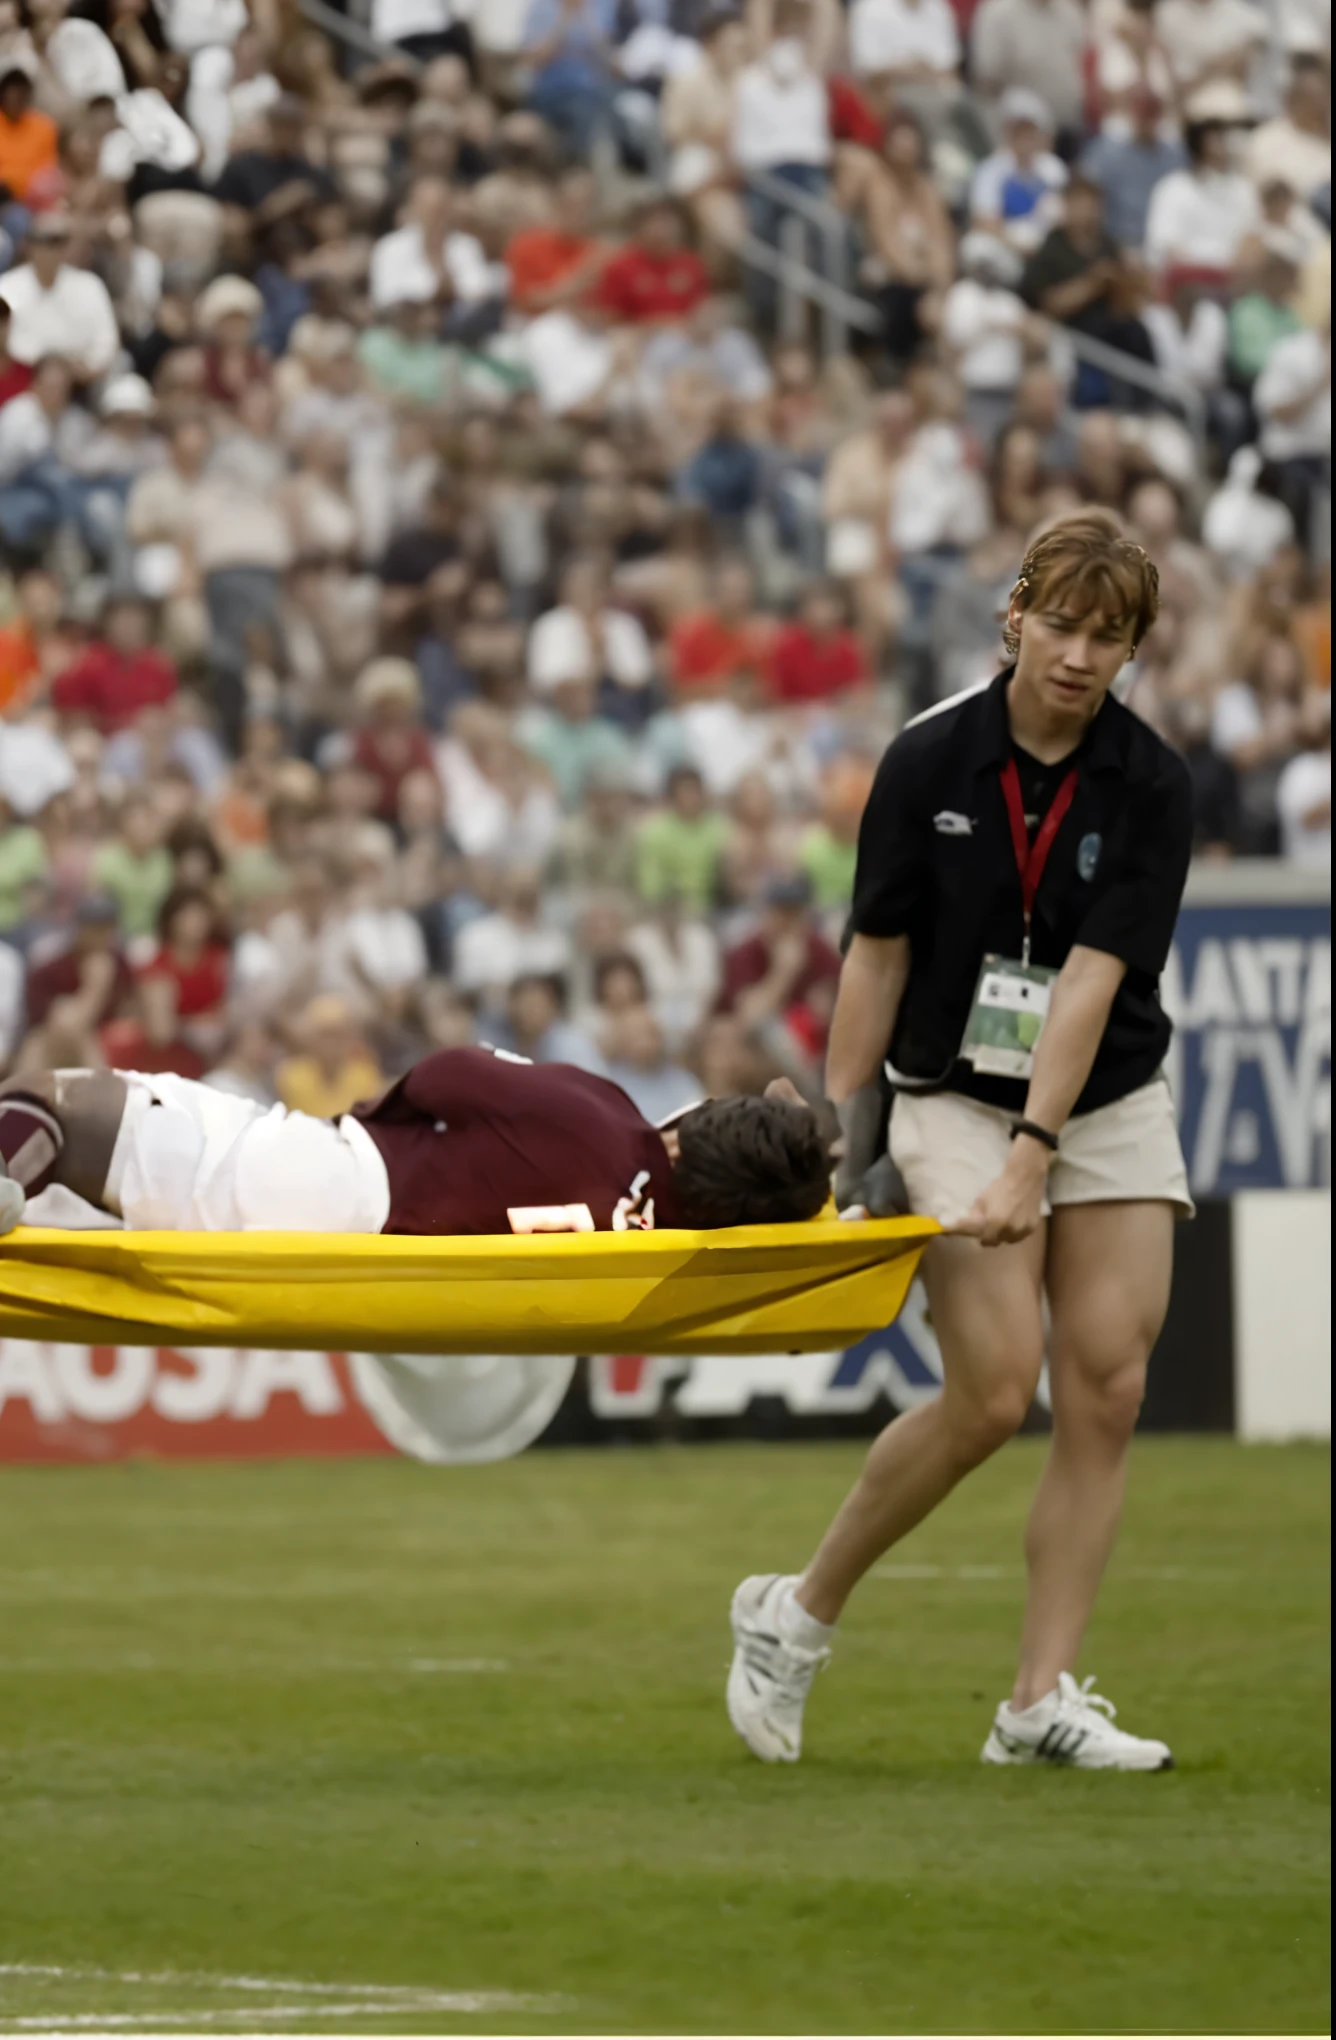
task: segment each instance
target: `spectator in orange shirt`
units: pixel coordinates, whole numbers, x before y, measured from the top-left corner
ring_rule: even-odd
[[[43,568],[31,568],[19,577],[16,590],[18,610],[0,630],[0,717],[18,714],[29,705],[47,673],[60,656],[60,648],[52,641],[59,626],[64,594],[56,578]]]
[[[699,255],[687,245],[686,215],[677,200],[654,196],[641,207],[633,239],[607,262],[598,291],[599,303],[618,320],[632,325],[686,318],[703,300],[710,290],[709,275]]]
[[[702,695],[722,692],[737,674],[749,671],[766,672],[774,636],[773,625],[755,613],[755,587],[751,569],[744,557],[734,556],[721,560],[714,574],[711,605],[681,617],[670,631],[668,648],[671,673],[675,687],[681,694]]]
[[[556,188],[554,225],[526,229],[512,236],[504,254],[511,281],[510,300],[516,311],[536,316],[579,298],[594,286],[606,258],[606,249],[591,231],[595,194],[594,176],[581,165],[566,169]]]
[[[11,56],[0,70],[0,182],[21,202],[37,174],[51,169],[57,163],[59,140],[56,122],[33,107],[33,85],[28,70]]]

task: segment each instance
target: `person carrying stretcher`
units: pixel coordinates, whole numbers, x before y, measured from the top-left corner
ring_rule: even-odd
[[[704,1101],[656,1129],[615,1083],[565,1064],[537,1065],[484,1048],[459,1048],[428,1055],[376,1099],[333,1122],[239,1098],[177,1076],[80,1070],[29,1073],[0,1083],[0,1231],[13,1230],[32,1203],[29,1222],[66,1223],[71,1197],[37,1201],[54,1187],[133,1230],[236,1232],[259,1230],[427,1235],[521,1234],[783,1223],[814,1218],[827,1199],[832,1158],[815,1113],[783,1079],[763,1096]]]

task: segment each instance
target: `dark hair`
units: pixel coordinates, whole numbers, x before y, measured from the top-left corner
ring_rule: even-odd
[[[1207,140],[1214,134],[1228,134],[1234,124],[1218,118],[1207,118],[1197,121],[1188,120],[1183,129],[1184,142],[1191,162],[1196,164],[1203,160]]]
[[[644,970],[638,959],[630,952],[619,950],[605,953],[596,960],[593,972],[593,992],[595,1003],[601,1004],[605,988],[610,978],[622,973],[633,975],[640,988],[642,1001],[648,1001],[648,992]]]
[[[193,850],[203,852],[212,874],[217,879],[225,869],[225,861],[217,843],[207,825],[193,817],[184,816],[172,827],[165,840],[165,846],[174,862]]]
[[[159,908],[156,924],[158,942],[164,947],[171,941],[174,921],[182,911],[191,906],[203,906],[209,913],[212,920],[207,940],[213,945],[226,945],[228,941],[227,930],[221,925],[216,905],[209,895],[201,889],[190,885],[177,885],[171,889]]]
[[[813,1110],[781,1099],[744,1096],[709,1101],[689,1111],[678,1124],[679,1155],[672,1174],[686,1225],[704,1229],[746,1224],[788,1223],[815,1218],[829,1195],[831,1160]]]

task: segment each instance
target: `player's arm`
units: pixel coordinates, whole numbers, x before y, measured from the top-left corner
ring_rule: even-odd
[[[876,1159],[882,1119],[882,1102],[877,1079],[894,1031],[911,966],[910,926],[915,908],[931,883],[930,853],[921,812],[923,773],[913,745],[902,737],[891,745],[880,764],[861,824],[848,945],[841,970],[828,1046],[826,1086],[841,1125],[842,1149],[835,1179],[835,1199],[842,1208],[856,1200],[857,1188]]]

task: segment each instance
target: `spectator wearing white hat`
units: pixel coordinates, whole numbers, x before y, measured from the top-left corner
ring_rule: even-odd
[[[1024,366],[1024,342],[1032,318],[1016,289],[1022,266],[1016,254],[994,235],[975,230],[962,237],[959,248],[960,275],[944,295],[940,335],[966,393],[966,413],[972,428],[990,445],[1009,417]]]
[[[1162,178],[1153,189],[1147,215],[1144,253],[1151,268],[1161,274],[1172,268],[1187,271],[1212,288],[1227,288],[1244,242],[1260,230],[1261,213],[1256,190],[1247,176],[1235,169],[1232,136],[1247,111],[1238,88],[1223,82],[1190,99],[1185,134],[1189,165]]]
[[[970,188],[969,213],[973,227],[992,234],[1024,257],[1036,249],[1061,215],[1060,195],[1067,183],[1068,170],[1052,149],[1053,119],[1047,104],[1032,89],[1013,87],[1004,92],[996,107],[1003,134],[1003,144],[977,166]]]
[[[79,383],[94,382],[110,369],[120,349],[120,335],[110,295],[100,276],[69,261],[73,222],[67,212],[54,208],[31,217],[26,242],[27,261],[0,277],[0,294],[11,307],[9,351],[15,361],[31,366],[49,355],[61,357]]]
[[[98,407],[100,425],[70,459],[82,533],[96,560],[106,568],[116,586],[129,586],[133,576],[133,548],[126,531],[125,508],[134,481],[163,465],[166,457],[162,439],[154,429],[157,404],[149,384],[135,373],[114,377],[105,386]]]

